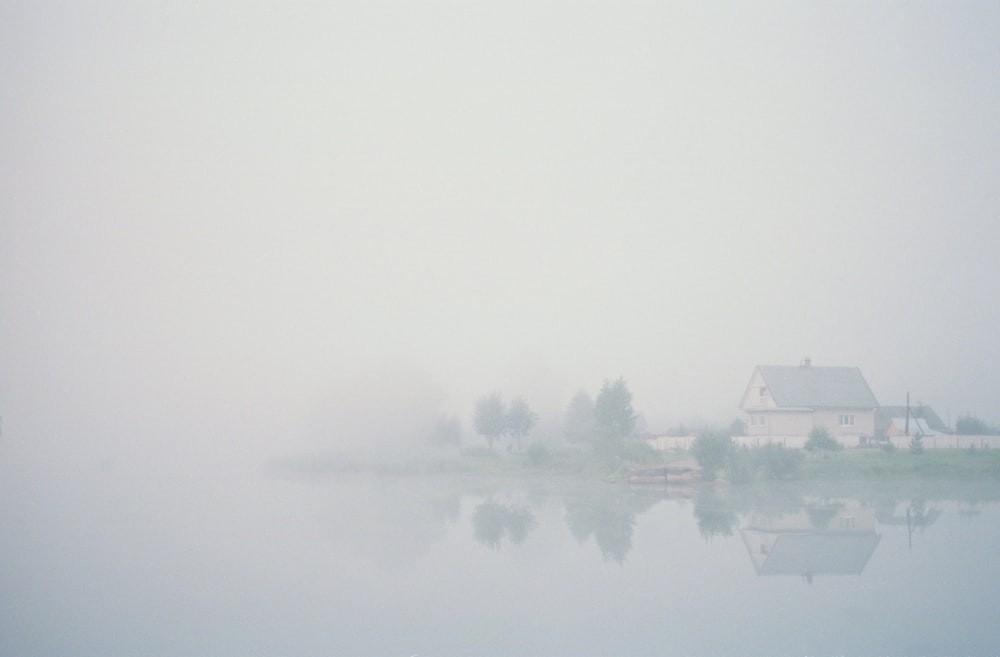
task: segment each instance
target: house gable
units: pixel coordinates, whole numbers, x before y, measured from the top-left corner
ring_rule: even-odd
[[[752,376],[745,390],[740,406],[743,410],[764,410],[776,408],[776,404],[758,367],[754,371]]]

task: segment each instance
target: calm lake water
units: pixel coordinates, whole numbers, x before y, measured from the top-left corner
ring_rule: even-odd
[[[1000,487],[982,484],[884,485],[727,489],[632,490],[618,485],[554,480],[481,480],[461,478],[299,477],[262,468],[211,475],[142,475],[108,467],[71,480],[0,482],[0,655],[326,656],[765,655],[996,655],[1000,649],[1000,504]]]

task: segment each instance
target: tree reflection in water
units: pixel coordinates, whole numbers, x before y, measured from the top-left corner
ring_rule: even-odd
[[[712,486],[704,486],[698,490],[695,499],[693,511],[701,536],[707,540],[714,536],[731,536],[739,522],[739,518],[729,497]]]
[[[488,502],[484,502],[477,506],[472,517],[475,540],[491,549],[499,549],[505,536],[513,545],[521,544],[535,527],[536,523],[534,516],[526,507]]]
[[[587,541],[592,534],[605,560],[623,563],[632,546],[632,536],[636,521],[636,514],[651,508],[658,501],[654,498],[645,498],[621,494],[613,490],[588,496],[567,498],[565,502],[567,524],[573,536],[581,543]]]

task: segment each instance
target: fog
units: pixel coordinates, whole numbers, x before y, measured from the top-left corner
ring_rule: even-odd
[[[756,364],[857,365],[883,404],[923,401],[951,420],[965,413],[1000,422],[1000,317],[995,300],[1000,236],[1000,6],[993,2],[869,3],[353,2],[233,5],[213,2],[153,4],[4,2],[0,7],[0,403],[3,460],[24,475],[66,459],[210,462],[263,458],[374,439],[396,440],[404,428],[455,414],[469,435],[472,400],[491,390],[528,399],[551,432],[575,391],[597,392],[603,379],[624,376],[650,431],[685,423],[729,423]]]

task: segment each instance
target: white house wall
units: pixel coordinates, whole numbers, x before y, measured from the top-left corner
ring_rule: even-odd
[[[747,435],[756,437],[771,436],[804,436],[809,434],[813,427],[812,413],[805,411],[789,411],[771,410],[757,413],[750,413],[747,423],[746,430]],[[759,421],[763,417],[763,424]]]
[[[874,437],[875,416],[874,409],[868,410],[834,409],[822,409],[814,412],[813,418],[814,426],[821,426],[826,428],[832,436],[846,444],[857,444],[857,439],[862,436]],[[854,416],[854,424],[845,426],[840,425],[840,415]]]
[[[746,424],[746,437],[754,439],[765,439],[763,442],[779,442],[788,446],[801,446],[814,428],[820,426],[826,427],[833,437],[846,446],[855,446],[859,444],[861,436],[874,436],[874,410],[858,410],[823,409],[815,411],[801,410],[797,411],[763,410],[748,413]],[[854,426],[840,426],[840,415],[853,415],[855,419]]]

